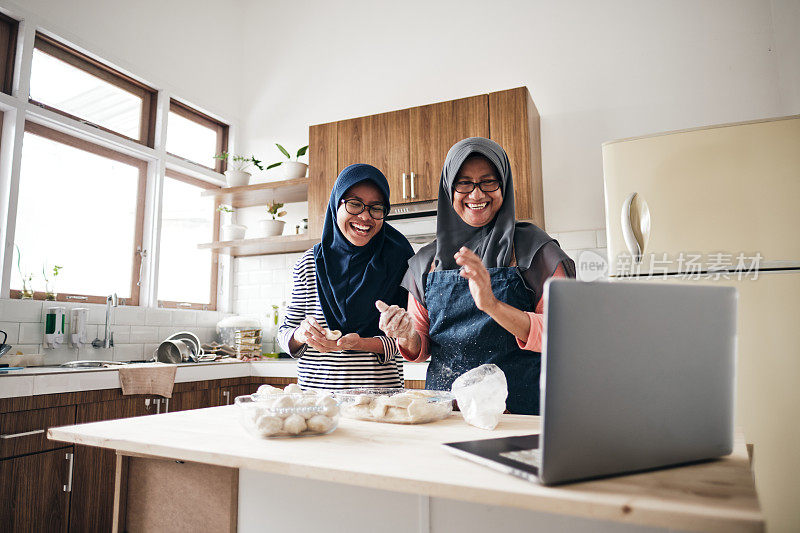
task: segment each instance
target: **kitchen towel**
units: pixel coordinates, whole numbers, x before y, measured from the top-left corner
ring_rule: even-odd
[[[177,366],[160,363],[143,363],[141,364],[131,364],[119,369],[120,384],[123,395],[140,394],[153,394],[171,399]]]

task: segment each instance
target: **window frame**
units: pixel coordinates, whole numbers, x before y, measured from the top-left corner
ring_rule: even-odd
[[[229,125],[223,123],[173,98],[170,98],[169,112],[174,113],[186,119],[201,125],[210,129],[216,130],[217,136],[216,154],[220,154],[228,151]],[[214,168],[212,168],[174,153],[167,151],[169,155],[215,171],[219,173],[224,173],[227,168],[227,162],[222,160],[217,160]],[[169,137],[169,125],[167,125],[167,137]]]
[[[94,123],[84,118],[69,113],[60,109],[38,101],[32,98],[28,98],[29,102],[35,105],[97,128],[104,131],[152,148],[155,146],[155,135],[157,100],[157,94],[156,90],[91,57],[76,50],[57,40],[37,31],[35,36],[34,49],[60,60],[95,77],[112,84],[127,92],[142,98],[142,110],[140,118],[139,138],[135,139],[116,131]]]
[[[13,87],[13,79],[15,64],[17,44],[17,39],[19,32],[19,21],[0,12],[0,25],[3,29],[8,28],[9,35],[5,40],[0,32],[0,61],[5,60],[4,68],[0,62],[0,91],[11,96]]]
[[[126,305],[138,306],[140,301],[140,289],[142,262],[142,256],[139,250],[143,250],[145,206],[148,162],[144,160],[125,154],[31,121],[26,119],[24,133],[28,133],[109,159],[133,166],[139,169],[139,175],[137,187],[137,193],[131,279],[130,297],[119,299]],[[99,295],[59,292],[55,301],[68,302],[105,303],[108,295]],[[38,291],[34,293],[34,300],[45,300],[45,292]],[[21,298],[21,291],[15,289],[10,289],[11,298]]]
[[[201,310],[208,310],[217,311],[217,305],[218,279],[219,253],[212,249],[211,260],[210,303],[183,302],[159,299],[156,293],[156,307],[163,308]],[[221,187],[187,175],[173,169],[167,168],[165,171],[165,179],[172,179],[208,190],[214,190],[221,189]],[[214,208],[212,240],[216,242],[219,238],[220,228],[220,213]],[[160,275],[156,273],[159,278],[159,285],[161,282]],[[162,214],[163,212],[163,201],[162,203]]]

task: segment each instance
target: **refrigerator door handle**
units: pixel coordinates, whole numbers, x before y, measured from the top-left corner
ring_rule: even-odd
[[[638,193],[634,192],[629,195],[623,204],[621,215],[621,222],[623,237],[634,262],[638,263],[641,262],[650,233],[650,218],[649,209],[646,202]]]

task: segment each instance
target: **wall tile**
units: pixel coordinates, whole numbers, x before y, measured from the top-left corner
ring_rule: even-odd
[[[6,344],[13,344],[19,342],[19,323],[15,322],[0,322],[0,330],[4,331],[7,335]],[[2,340],[1,336],[0,340]]]
[[[282,254],[275,254],[261,257],[260,266],[260,270],[282,269],[286,268],[288,255]],[[293,266],[294,262],[293,260],[292,264]]]
[[[24,322],[20,324],[19,333],[19,344],[32,344],[41,343],[43,339],[43,324],[39,322],[31,323]]]
[[[214,311],[202,311],[197,313],[197,325],[203,327],[209,327],[216,326],[216,324],[221,318],[221,313]]]
[[[273,270],[265,270],[258,272],[254,272],[250,274],[250,283],[252,284],[261,285],[273,282]]]
[[[130,333],[130,342],[142,344],[143,343],[155,343],[160,342],[158,328],[153,326],[131,326]]]
[[[42,349],[42,344],[28,344],[18,343],[14,344],[8,354],[12,355],[19,354],[39,354]]]
[[[242,272],[255,271],[260,269],[261,259],[260,257],[243,257],[234,259],[234,268],[237,273]]]
[[[188,310],[173,310],[172,313],[172,324],[178,326],[195,326],[197,323],[197,316],[196,311]]]
[[[131,342],[131,327],[127,326],[115,325],[112,329],[114,341],[115,344],[126,344]]]
[[[588,230],[586,231],[560,232],[558,240],[562,248],[566,250],[568,249],[573,250],[597,248],[596,230]]]
[[[42,314],[43,302],[34,300],[20,300],[4,299],[0,305],[0,317],[3,321],[14,322],[37,322],[41,320]]]
[[[162,326],[158,328],[158,336],[161,341],[165,340],[169,337],[175,333],[182,331],[181,326]]]
[[[130,306],[120,306],[114,310],[114,324],[125,325],[143,325],[145,322],[146,313],[145,308]]]
[[[113,350],[113,361],[124,361],[139,360],[143,359],[143,344],[121,344],[115,346]]]
[[[152,359],[159,345],[160,344],[145,343],[143,346],[143,357],[146,361]]]
[[[167,326],[172,324],[172,315],[170,310],[164,309],[146,309],[145,324],[151,326]]]

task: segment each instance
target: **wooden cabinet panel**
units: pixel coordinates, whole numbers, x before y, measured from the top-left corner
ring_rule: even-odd
[[[67,454],[73,450],[71,446],[50,451],[0,461],[0,528],[4,531],[35,531],[62,532],[67,530],[69,512],[70,492],[64,491],[64,486],[68,484],[69,472],[69,463]]]
[[[58,426],[71,425],[75,423],[75,405],[0,414],[0,458],[5,458],[37,452],[63,447],[64,443],[48,440],[46,436],[47,429]]]
[[[539,114],[526,87],[512,89],[489,94],[490,138],[502,146],[509,156],[515,189],[515,211],[517,220],[529,220],[545,230],[544,209],[542,191],[540,124]]]
[[[112,530],[115,463],[116,455],[114,450],[75,445],[72,500],[70,510],[70,532],[96,531],[108,531]],[[85,423],[147,415],[156,413],[155,397],[143,396],[133,396],[118,400],[81,404],[77,406],[76,423]]]
[[[338,123],[338,150],[337,173],[349,165],[356,163],[365,163],[375,166],[383,172],[390,184],[390,203],[402,203],[410,200],[402,198],[402,173],[409,173],[409,111],[408,109],[342,121]]]
[[[338,175],[337,158],[338,140],[338,133],[337,122],[309,127],[309,181],[308,202],[309,224],[308,233],[311,238],[319,238],[321,235],[325,212],[332,187]]]
[[[410,172],[414,173],[414,189],[413,194],[409,187],[409,197],[406,201],[435,200],[438,196],[438,190],[443,163],[446,155],[452,145],[465,138],[475,136],[490,137],[488,95],[477,96],[412,108],[409,110],[410,136]]]
[[[172,412],[210,407],[213,405],[211,399],[212,390],[207,389],[190,391],[174,393],[168,404],[168,411]]]

